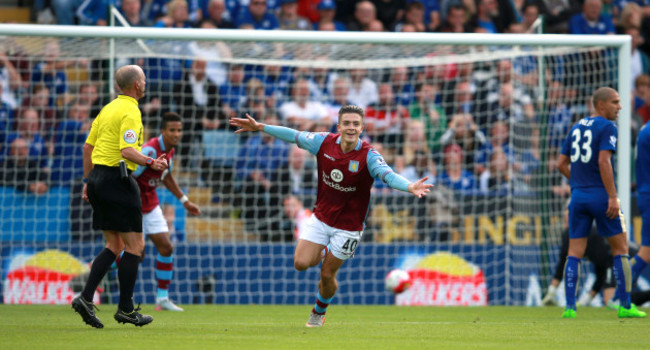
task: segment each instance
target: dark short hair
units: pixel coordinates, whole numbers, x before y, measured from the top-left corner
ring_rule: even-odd
[[[360,107],[355,105],[347,105],[340,108],[338,113],[339,121],[343,114],[351,113],[358,114],[362,119],[363,121],[364,117],[364,112],[363,108]]]
[[[602,87],[598,89],[597,89],[592,96],[592,103],[594,108],[597,109],[598,107],[598,103],[601,102],[605,102],[614,96],[617,92],[617,91],[609,87]]]
[[[177,113],[173,112],[167,112],[163,115],[162,120],[161,129],[166,129],[168,123],[173,122],[181,122],[182,120],[181,116]]]

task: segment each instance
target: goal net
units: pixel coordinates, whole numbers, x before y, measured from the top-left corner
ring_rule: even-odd
[[[249,115],[263,122],[314,132],[336,132],[337,111],[342,105],[355,104],[365,108],[364,136],[395,171],[413,182],[427,175],[435,187],[425,199],[418,199],[376,181],[362,242],[338,275],[339,289],[334,304],[456,305],[537,305],[555,269],[569,188],[554,166],[562,143],[572,123],[589,113],[589,97],[598,86],[617,87],[624,101],[629,100],[629,77],[617,68],[629,58],[627,39],[533,35],[416,35],[389,33],[258,32],[205,29],[187,30],[26,26],[0,25],[1,46],[13,69],[3,67],[2,104],[0,110],[3,175],[0,191],[2,296],[5,303],[66,303],[79,288],[90,261],[103,247],[102,232],[92,231],[92,208],[82,200],[82,147],[91,122],[103,105],[115,97],[113,71],[124,64],[139,64],[147,75],[147,93],[139,102],[147,139],[160,136],[161,115],[172,111],[182,115],[183,132],[171,172],[191,201],[201,206],[201,216],[189,216],[181,203],[163,186],[158,192],[174,245],[173,275],[168,295],[179,303],[312,303],[317,290],[319,267],[297,273],[292,266],[296,238],[315,201],[317,184],[315,157],[291,144],[258,134],[235,134],[227,119]],[[135,295],[136,300],[153,304],[156,294],[156,250],[149,240]],[[396,297],[384,289],[384,276],[393,268],[407,269],[413,278],[412,288]],[[624,208],[629,210],[629,145],[619,145],[619,188]],[[109,272],[97,299],[107,302],[117,301],[116,272]],[[624,106],[619,128],[620,140],[629,140],[629,106]]]

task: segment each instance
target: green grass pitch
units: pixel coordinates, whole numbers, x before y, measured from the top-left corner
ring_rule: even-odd
[[[186,311],[179,313],[153,311],[153,305],[144,305],[142,311],[154,315],[154,322],[142,328],[116,323],[112,318],[116,305],[100,305],[98,316],[106,326],[102,329],[95,329],[85,325],[70,306],[0,305],[0,347],[4,349],[279,349],[303,350],[320,349],[577,349],[637,349],[650,347],[650,319],[618,319],[615,312],[602,308],[579,308],[577,319],[569,320],[560,319],[562,308],[516,307],[408,307],[386,306],[351,306],[334,304],[329,308],[325,327],[313,330],[304,326],[312,306],[222,305],[198,305],[184,306]]]

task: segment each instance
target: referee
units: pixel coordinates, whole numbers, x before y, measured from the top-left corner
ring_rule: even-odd
[[[125,251],[121,259],[118,272],[120,295],[118,309],[114,317],[117,322],[142,326],[153,322],[153,316],[140,314],[134,307],[132,299],[140,260],[144,250],[141,204],[139,189],[135,180],[130,174],[138,165],[147,166],[159,171],[165,170],[168,166],[164,153],[155,160],[140,153],[143,142],[143,126],[137,101],[144,96],[146,83],[143,70],[137,65],[127,65],[116,70],[115,79],[121,94],[102,109],[94,121],[83,149],[84,185],[82,197],[91,203],[93,210],[93,229],[103,230],[106,241],[106,246],[93,261],[88,279],[80,296],[73,299],[72,306],[75,311],[80,314],[85,323],[96,328],[103,328],[103,324],[95,315],[95,307],[92,302],[95,291],[119,252]]]

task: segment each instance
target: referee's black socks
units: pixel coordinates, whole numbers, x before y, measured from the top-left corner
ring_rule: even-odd
[[[112,251],[107,248],[105,248],[93,261],[87,281],[81,295],[87,302],[92,302],[94,293],[102,279],[110,268],[111,264],[115,261],[116,255]]]
[[[126,313],[130,313],[134,308],[132,299],[140,261],[140,257],[125,251],[121,259],[118,270],[119,287],[120,291],[119,305],[119,309]]]

